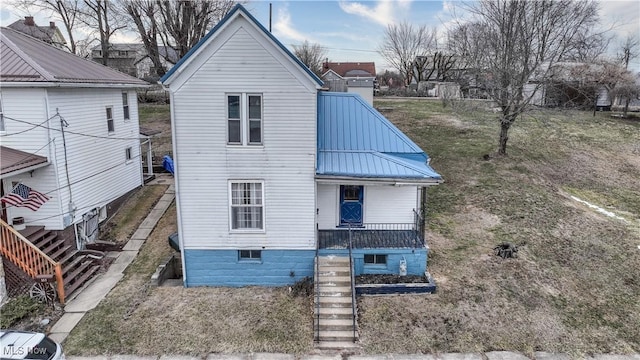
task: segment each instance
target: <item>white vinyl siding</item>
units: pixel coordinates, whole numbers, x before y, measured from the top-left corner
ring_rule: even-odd
[[[137,187],[142,185],[142,168],[140,162],[140,146],[137,102],[131,102],[129,106],[131,121],[126,122],[118,121],[113,133],[107,135],[105,131],[105,107],[112,107],[114,119],[123,119],[122,107],[110,105],[122,102],[122,90],[118,89],[48,89],[49,112],[54,114],[57,108],[69,125],[65,133],[72,198],[76,210],[73,217],[67,214],[66,224],[82,221],[82,215],[95,208],[103,206]],[[56,161],[60,191],[60,200],[64,212],[68,211],[70,198],[66,178],[64,156],[57,156]],[[63,144],[58,131],[51,134],[57,137],[55,142],[56,148],[55,153],[60,155],[64,153]],[[126,148],[131,148],[132,161],[126,159]],[[77,135],[84,134],[91,136]]]
[[[212,39],[213,43],[205,46],[180,75],[189,77],[171,84],[176,173],[177,177],[177,192],[181,223],[180,233],[186,249],[315,249],[315,166],[316,144],[316,90],[308,83],[301,83],[292,70],[293,65],[250,24],[242,18],[227,25],[224,33]],[[264,181],[264,230],[260,232],[232,232],[229,213],[229,179],[260,179]],[[228,146],[228,113],[226,96],[232,94],[261,94],[262,146]]]
[[[12,88],[3,86],[2,91],[3,113],[5,117],[7,134],[17,134],[1,138],[2,145],[11,148],[46,157],[51,161],[51,155],[56,145],[62,146],[60,132],[52,129],[60,129],[60,118],[54,117],[47,122],[44,121],[55,114],[55,109],[48,115],[46,105],[46,90],[36,88]],[[50,199],[35,212],[26,208],[8,207],[7,215],[9,222],[14,217],[23,216],[28,225],[36,225],[31,221],[38,220],[37,225],[41,225],[51,229],[62,229],[63,225],[61,213],[62,209],[58,188],[59,188],[55,164],[47,166],[34,170],[33,174],[22,174],[2,179],[5,193],[12,190],[11,182],[21,182],[37,191],[49,195]],[[43,123],[51,129],[33,126]],[[55,141],[49,141],[48,134],[49,130]],[[14,121],[9,118],[20,120],[22,122]]]

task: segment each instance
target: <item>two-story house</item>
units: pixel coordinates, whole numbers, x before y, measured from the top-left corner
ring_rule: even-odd
[[[71,275],[80,276],[85,272],[77,267],[85,263],[74,251],[82,250],[84,243],[95,240],[98,222],[110,215],[113,204],[125,195],[143,184],[136,89],[148,85],[143,81],[61,50],[34,38],[8,28],[1,28],[0,45],[2,87],[0,91],[0,161],[0,195],[18,194],[20,189],[31,189],[49,198],[37,209],[2,202],[1,213],[3,228],[1,250],[4,259],[19,265],[21,269],[29,273],[37,263],[35,252],[27,260],[20,256],[30,253],[29,247],[22,248],[25,238],[45,253]],[[71,278],[65,280],[65,287],[71,291],[81,285]],[[15,229],[8,229],[8,224],[13,224]],[[35,271],[30,276],[42,275]]]
[[[422,220],[425,187],[443,182],[441,178],[429,165],[429,158],[419,147],[357,94],[321,91],[323,83],[243,7],[239,4],[160,80],[170,92],[178,221],[185,286],[220,285],[286,285],[314,275],[314,258],[325,255],[348,256],[351,250],[355,273],[397,274],[403,270],[410,274],[425,274],[427,251]]]

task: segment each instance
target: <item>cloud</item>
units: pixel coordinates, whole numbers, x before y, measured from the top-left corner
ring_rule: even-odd
[[[312,42],[316,42],[310,36],[306,35],[295,29],[291,21],[291,16],[289,12],[287,7],[279,7],[277,18],[273,28],[274,29],[274,33],[277,38],[284,38],[295,41],[302,42],[306,40]]]
[[[399,1],[383,0],[378,1],[375,6],[370,6],[357,2],[349,2],[342,0],[339,3],[340,8],[345,12],[349,14],[360,16],[373,21],[383,26],[387,26],[396,22],[396,10],[407,11],[411,5],[411,0],[403,0]]]

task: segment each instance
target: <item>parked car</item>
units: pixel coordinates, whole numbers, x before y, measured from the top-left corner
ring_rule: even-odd
[[[0,330],[0,342],[2,346],[2,352],[0,355],[1,360],[8,359],[33,359],[56,360],[64,360],[65,356],[61,345],[48,337],[43,333],[9,330]]]

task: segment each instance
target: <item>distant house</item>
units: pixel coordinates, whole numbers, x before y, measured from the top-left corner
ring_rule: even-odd
[[[559,62],[554,64],[543,81],[538,74],[534,75],[524,87],[523,92],[526,97],[531,97],[530,105],[554,107],[574,107],[591,108],[595,106],[598,110],[610,110],[613,103],[610,94],[611,89],[615,84],[614,76],[609,76],[610,72],[618,71],[612,65],[571,62]],[[548,64],[540,70],[547,72]]]
[[[64,277],[64,290],[68,293],[76,289],[97,270],[88,255],[79,250],[96,239],[99,223],[110,216],[125,195],[143,184],[139,127],[136,88],[148,86],[146,82],[56,48],[22,33],[8,28],[2,28],[0,35],[1,44],[0,135],[0,196],[12,195],[13,199],[39,193],[49,198],[34,209],[5,201],[0,208],[3,241],[0,247],[6,271],[24,271],[32,278],[39,276],[51,276],[53,269],[38,262],[38,254],[29,252],[33,245],[25,247],[26,241],[36,246],[63,269],[59,274]]]
[[[136,62],[140,59],[145,56],[146,52],[143,44],[131,43],[114,43],[109,45],[108,56],[106,65],[121,72],[125,73],[131,76],[137,77],[137,73]],[[93,61],[103,64],[103,51],[101,45],[97,45],[91,49],[91,57]]]
[[[16,21],[8,26],[10,28],[38,39],[61,49],[65,49],[66,41],[60,30],[56,25],[55,22],[50,22],[48,26],[42,26],[36,25],[33,16],[26,16],[24,19]]]
[[[378,90],[378,85],[376,79],[375,63],[371,62],[323,62],[323,73],[322,78],[325,82],[325,84],[330,91],[349,92],[357,93],[365,99],[368,103],[372,105],[374,92]]]
[[[353,236],[353,257],[355,274],[376,273],[397,274],[404,268],[408,274],[425,274],[427,251],[421,219],[425,187],[441,183],[442,179],[428,164],[428,155],[358,94],[321,91],[323,83],[241,5],[237,5],[228,15],[160,80],[170,93],[174,147],[179,238],[182,254],[185,286],[223,285],[230,286],[258,285],[271,286],[291,284],[313,274],[315,256],[332,255],[347,259],[350,253],[349,237]]]
[[[136,72],[136,76],[141,79],[154,78],[154,76],[157,80],[157,74],[153,65],[153,63],[147,53],[145,51],[145,54],[135,62]],[[174,49],[170,47],[164,46],[159,46],[158,51],[160,56],[160,60],[165,70],[168,70],[178,62],[179,58],[178,52]]]
[[[157,77],[153,64],[143,44],[131,43],[115,43],[109,45],[109,50],[107,62],[107,66],[140,79]],[[161,62],[166,70],[172,67],[179,59],[177,51],[171,47],[159,46],[158,49]],[[92,59],[99,63],[103,63],[102,49],[100,45],[93,47],[91,54]]]

